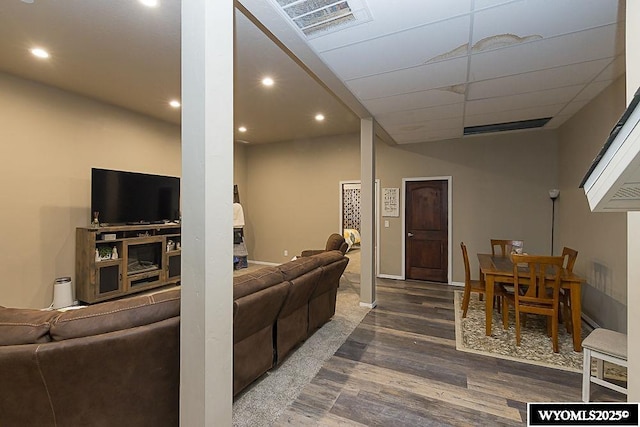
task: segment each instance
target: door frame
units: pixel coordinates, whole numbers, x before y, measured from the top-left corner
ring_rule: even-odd
[[[380,189],[380,180],[375,178],[374,185],[374,191],[375,205],[374,209],[375,223],[375,241],[374,245],[375,263],[375,277],[378,277],[379,272],[380,254],[379,248],[380,240],[380,218],[379,211]],[[339,181],[339,208],[338,229],[340,233],[343,233],[343,194],[342,190],[344,185],[353,184],[361,185],[361,180],[347,180],[343,181]]]
[[[425,181],[447,181],[448,213],[448,239],[448,259],[447,284],[452,285],[452,198],[452,176],[435,176],[433,177],[422,177],[402,178],[401,204],[400,208],[401,212],[401,226],[402,231],[401,238],[402,238],[401,251],[401,276],[402,280],[406,280],[406,226],[405,222],[406,214],[406,182]]]

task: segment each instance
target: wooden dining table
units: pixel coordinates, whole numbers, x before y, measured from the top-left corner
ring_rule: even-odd
[[[491,336],[494,298],[494,287],[495,283],[514,283],[513,264],[509,256],[494,256],[490,254],[478,254],[480,274],[480,280],[484,282],[485,286],[485,309],[486,335]],[[561,284],[562,288],[570,290],[571,300],[571,312],[573,343],[574,351],[578,352],[582,351],[581,339],[581,287],[586,280],[575,274],[563,268],[561,275]]]

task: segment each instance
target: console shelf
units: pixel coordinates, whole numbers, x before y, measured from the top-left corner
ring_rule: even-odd
[[[180,283],[181,253],[180,247],[181,233],[180,224],[152,224],[105,226],[96,228],[82,227],[76,229],[76,292],[78,300],[87,303],[94,303],[166,285]],[[108,258],[115,252],[118,258]]]

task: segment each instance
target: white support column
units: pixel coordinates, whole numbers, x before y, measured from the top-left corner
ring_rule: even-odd
[[[640,335],[640,312],[633,302],[640,298],[640,252],[640,242],[637,238],[640,234],[640,212],[628,212],[627,217],[627,322],[628,350],[627,354],[628,366],[628,402],[636,402],[640,401],[640,343],[637,339]],[[633,97],[634,93],[640,86],[640,2],[627,0],[626,5],[626,57],[626,85],[627,93],[626,100],[628,105]]]
[[[182,256],[180,424],[184,426],[230,426],[232,422],[232,208],[233,164],[233,58],[234,12],[233,1],[182,0],[182,210]]]
[[[627,335],[628,339],[627,346],[627,374],[628,382],[627,386],[629,402],[638,402],[640,399],[640,342],[636,339],[640,334],[640,312],[633,303],[627,305]],[[627,302],[638,301],[640,297],[640,258],[640,238],[640,212],[627,212]]]
[[[360,145],[361,163],[361,276],[360,305],[372,308],[376,306],[375,289],[375,199],[374,191],[375,183],[375,145],[374,122],[372,118],[363,118],[361,122],[361,141]]]

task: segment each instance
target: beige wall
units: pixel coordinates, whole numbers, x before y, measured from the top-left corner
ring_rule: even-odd
[[[382,187],[402,187],[402,178],[452,175],[453,199],[453,281],[464,282],[459,243],[464,240],[471,252],[490,251],[489,238],[524,238],[526,250],[535,253],[548,253],[550,244],[551,206],[547,191],[557,184],[557,146],[555,133],[542,131],[391,147],[383,143],[376,144],[377,174]],[[287,248],[290,257],[303,249],[323,246],[329,233],[339,230],[339,181],[359,179],[359,137],[353,136],[247,147],[248,189],[250,208],[246,210],[249,231],[247,241],[251,259],[278,263],[287,258],[282,253]],[[381,228],[380,273],[395,276],[402,272],[402,218],[384,218],[389,222],[390,228]],[[477,260],[472,256],[473,272],[477,272]]]
[[[0,172],[0,183],[3,206],[0,210],[1,237],[0,254],[0,305],[39,308],[48,307],[52,300],[53,282],[56,277],[67,276],[74,278],[75,240],[75,227],[88,225],[90,218],[90,167],[100,167],[179,176],[181,171],[180,127],[113,107],[79,96],[0,73],[0,115],[2,119],[0,153],[3,163]]]
[[[583,190],[578,187],[596,155],[600,151],[612,128],[625,108],[625,82],[623,76],[606,89],[560,128],[559,158],[560,162],[559,180],[560,196],[557,201],[557,248],[559,252],[563,246],[571,247],[579,251],[574,271],[586,278],[587,283],[583,288],[583,298],[584,312],[601,326],[621,331],[626,331],[627,271],[626,248],[627,240],[626,213],[592,213]]]
[[[463,240],[471,254],[490,251],[489,239],[494,238],[525,240],[525,251],[532,253],[548,253],[550,245],[551,204],[548,198],[548,189],[553,188],[556,182],[556,139],[554,132],[515,133],[392,147],[379,144],[378,171],[382,187],[402,187],[402,178],[452,176],[452,230],[451,245],[453,257],[453,282],[464,282],[464,273],[459,245]],[[386,218],[390,220],[390,228],[381,228],[381,272],[400,275],[403,262],[401,252],[403,241],[401,215],[398,219]],[[470,256],[471,272],[477,274],[477,257]]]
[[[339,181],[344,180],[358,180],[360,174],[359,135],[351,135],[307,141],[302,141],[246,146],[247,189],[240,195],[245,204],[245,239],[250,259],[265,262],[285,262],[305,249],[323,248],[330,233],[340,231]],[[286,249],[289,255],[284,255]]]

